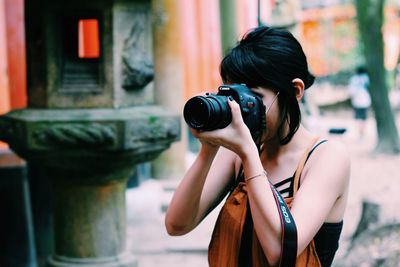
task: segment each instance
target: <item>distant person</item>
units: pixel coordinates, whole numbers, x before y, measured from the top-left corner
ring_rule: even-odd
[[[226,84],[235,85],[245,84],[253,94],[261,100],[265,106],[265,124],[261,123],[261,129],[251,132],[244,122],[239,105],[233,97],[227,101],[232,117],[230,124],[224,128],[210,131],[191,129],[194,137],[198,138],[201,144],[199,153],[177,188],[166,213],[165,223],[169,235],[182,235],[191,231],[227,196],[216,223],[209,247],[209,267],[285,266],[310,267],[330,267],[339,245],[339,239],[343,225],[343,217],[346,205],[349,181],[350,161],[346,147],[340,142],[317,137],[301,125],[301,113],[299,104],[305,92],[314,82],[314,77],[309,72],[306,57],[299,42],[287,31],[261,26],[247,33],[242,39],[222,60],[220,70],[222,81]],[[285,201],[289,207],[284,207]]]
[[[358,126],[358,134],[359,140],[363,140],[365,133],[365,128],[366,122],[368,115],[368,110],[371,105],[371,100],[368,88],[370,83],[369,81],[369,77],[366,71],[363,67],[358,67],[355,74],[351,77],[349,85],[350,94],[351,98],[351,103],[353,107],[354,113],[354,117],[357,122]]]
[[[400,64],[398,64],[396,68],[395,87],[395,105],[396,105],[395,107],[396,111],[400,111]]]

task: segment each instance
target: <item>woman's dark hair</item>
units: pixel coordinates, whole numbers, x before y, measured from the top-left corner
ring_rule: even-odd
[[[301,116],[299,105],[296,96],[296,90],[292,82],[293,79],[299,78],[305,83],[305,90],[313,84],[315,77],[309,73],[306,57],[300,44],[291,33],[285,30],[274,29],[266,26],[260,26],[248,32],[228,54],[223,59],[220,66],[220,72],[223,82],[238,83],[245,83],[249,88],[262,87],[267,87],[279,92],[278,103],[281,111],[281,115],[278,130],[281,145],[287,144],[291,139],[300,126]],[[289,132],[284,137],[285,122],[288,122],[289,128]]]

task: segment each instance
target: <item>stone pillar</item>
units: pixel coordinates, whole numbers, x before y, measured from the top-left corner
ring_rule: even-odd
[[[0,221],[0,236],[2,241],[0,244],[0,266],[10,266],[33,267],[37,267],[34,240],[34,235],[32,227],[32,216],[31,214],[27,172],[26,164],[23,160],[7,149],[0,149],[0,213],[2,217]]]
[[[47,260],[48,256],[54,252],[54,239],[53,216],[53,199],[52,181],[47,176],[43,164],[36,165],[31,162],[31,163],[27,165],[28,170],[32,216],[33,226],[35,237],[36,254],[38,266],[44,266]]]
[[[6,141],[13,151],[41,170],[51,182],[54,212],[54,252],[48,260],[46,265],[56,267],[120,267],[137,266],[135,258],[125,249],[125,191],[126,183],[136,164],[152,160],[180,137],[180,120],[178,116],[154,104],[154,76],[150,1],[71,0],[67,1],[41,0],[30,0],[25,5],[28,78],[28,109],[15,110],[0,117],[0,140]]]
[[[110,173],[105,176],[97,171],[82,173],[78,171],[65,170],[61,172],[59,168],[49,169],[50,177],[58,176],[54,183],[54,189],[55,199],[54,208],[55,238],[55,249],[54,256],[49,259],[49,266],[64,266],[68,264],[72,266],[91,264],[90,266],[134,266],[135,259],[125,249],[125,192],[126,182],[132,168],[125,168],[121,170],[109,170]]]
[[[154,53],[155,71],[157,74],[155,77],[155,97],[156,103],[178,114],[182,114],[184,103],[183,72],[182,57],[182,41],[181,39],[182,33],[181,29],[179,0],[152,0],[152,6],[154,21],[153,27],[154,31]],[[152,163],[153,177],[158,178],[165,178],[178,177],[182,175],[186,169],[187,135],[182,131],[181,141],[172,145],[171,148],[164,152]],[[182,118],[182,124],[184,123]]]

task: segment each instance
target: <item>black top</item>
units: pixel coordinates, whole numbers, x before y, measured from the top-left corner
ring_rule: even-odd
[[[314,238],[315,245],[317,254],[321,263],[322,267],[330,267],[339,245],[339,239],[343,225],[343,221],[336,223],[324,223]],[[251,250],[253,226],[253,222],[251,218],[251,212],[249,207],[248,210],[244,226],[239,257],[239,266],[244,267],[252,267],[251,256]],[[293,195],[294,180],[295,174],[294,175],[274,185],[283,197],[292,197]],[[323,140],[315,145],[308,155],[306,161],[307,162],[313,151],[321,144],[328,140]],[[244,179],[242,170],[238,174],[242,176],[237,179],[239,181]]]
[[[339,246],[339,240],[340,236],[343,226],[343,221],[336,223],[324,223],[314,238],[315,246],[318,257],[321,263],[322,267],[327,267],[331,266],[333,260],[336,252]]]

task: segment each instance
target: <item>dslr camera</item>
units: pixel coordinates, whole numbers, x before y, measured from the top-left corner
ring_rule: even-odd
[[[244,122],[250,130],[251,134],[255,137],[260,132],[264,130],[266,126],[266,120],[265,115],[266,109],[261,97],[257,94],[253,92],[244,84],[219,85],[218,94],[208,93],[204,96],[196,96],[188,100],[184,107],[183,113],[186,123],[192,128],[203,131],[209,131],[224,128],[230,124],[232,120],[232,116],[228,101],[228,96],[234,99],[239,105]]]

